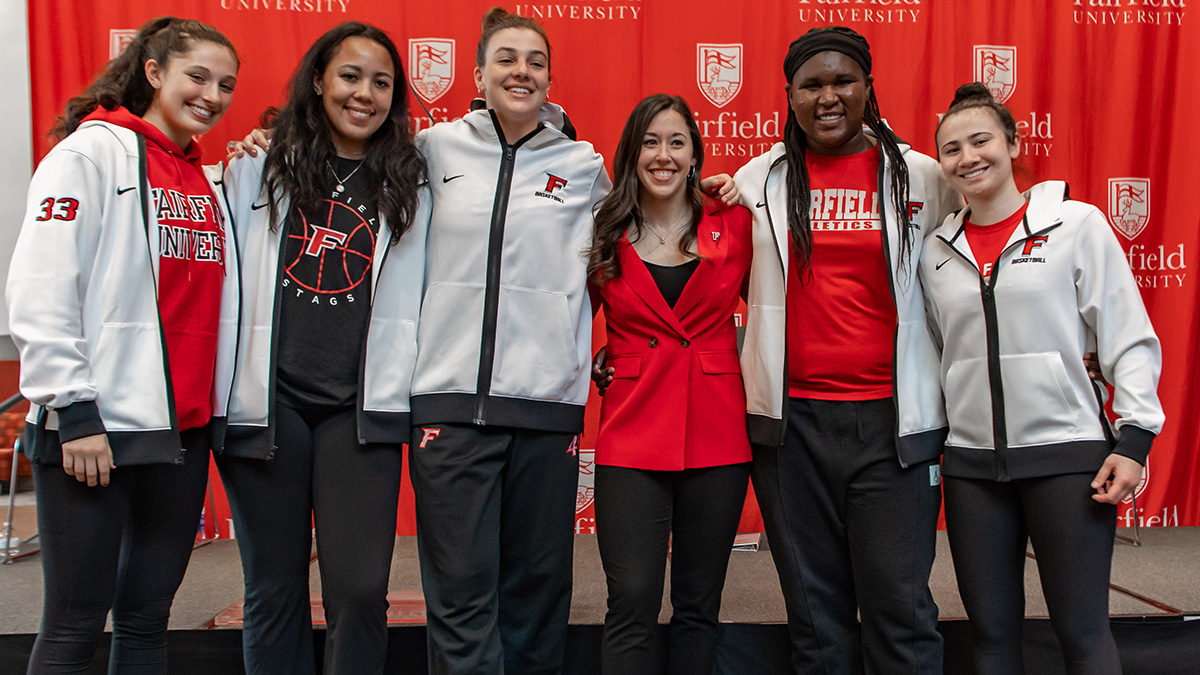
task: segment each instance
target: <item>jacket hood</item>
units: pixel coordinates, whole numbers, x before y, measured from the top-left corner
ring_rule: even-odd
[[[100,121],[105,122],[128,129],[144,136],[166,152],[176,157],[195,162],[200,160],[201,154],[199,146],[193,139],[186,148],[182,149],[161,130],[153,124],[134,114],[121,105],[111,111],[99,105],[95,110],[84,118],[83,122],[94,121]]]
[[[1054,180],[1036,184],[1022,194],[1029,203],[1025,219],[1026,235],[1032,235],[1061,221],[1062,204],[1069,199],[1069,187],[1066,182]],[[935,233],[952,242],[964,228],[966,219],[970,213],[970,205],[953,213]]]
[[[540,124],[557,132],[572,141],[576,140],[576,130],[563,109],[554,103],[543,102],[539,110],[538,120]],[[482,99],[477,99],[472,102],[471,111],[462,118],[480,134],[487,138],[498,139],[495,126],[490,109],[476,103],[482,103]],[[505,139],[511,141],[517,139]]]

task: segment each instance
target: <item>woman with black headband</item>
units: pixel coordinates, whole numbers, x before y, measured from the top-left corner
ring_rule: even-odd
[[[946,434],[937,352],[926,327],[922,295],[915,271],[925,235],[959,204],[933,160],[910,149],[883,123],[873,89],[869,45],[862,36],[844,26],[813,29],[792,43],[783,64],[789,108],[783,142],[745,165],[734,178],[754,218],[754,261],[749,284],[747,331],[742,361],[754,458],[752,475],[787,604],[794,671],[806,673],[941,673],[942,645],[936,626],[938,612],[928,588],[940,499],[938,459]]]

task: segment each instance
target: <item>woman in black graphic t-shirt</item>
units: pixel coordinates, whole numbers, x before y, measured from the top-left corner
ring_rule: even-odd
[[[350,21],[327,32],[307,51],[292,82],[290,99],[272,121],[273,143],[269,156],[234,160],[225,176],[236,225],[246,290],[228,441],[217,463],[230,496],[246,580],[243,644],[247,673],[314,673],[308,574],[312,525],[315,529],[327,626],[324,673],[382,673],[386,652],[386,597],[401,475],[401,445],[409,439],[408,391],[413,363],[428,214],[418,197],[418,179],[425,174],[425,163],[413,145],[400,58],[392,41],[380,29]]]

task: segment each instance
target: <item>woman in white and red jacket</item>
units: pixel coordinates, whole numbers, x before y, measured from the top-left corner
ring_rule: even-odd
[[[1102,213],[1093,206],[1068,200],[1065,182],[1050,181],[1019,193],[1012,176],[1012,162],[1019,154],[1015,120],[980,83],[961,86],[937,130],[939,160],[946,179],[971,205],[946,218],[923,252],[920,267],[931,327],[942,348],[941,376],[950,428],[942,467],[948,532],[960,591],[971,622],[978,674],[1021,673],[1020,625],[1023,618],[1025,549],[1032,541],[1053,626],[1072,675],[1108,675],[1122,672],[1108,622],[1108,586],[1117,504],[1137,487],[1151,443],[1165,421],[1156,392],[1162,352],[1120,245]],[[1114,384],[1115,440],[1082,359],[1088,351],[1097,351],[1101,371]]]
[[[231,43],[211,25],[164,16],[143,25],[131,43],[82,95],[72,98],[53,133],[61,140],[41,163],[30,184],[27,214],[15,250],[6,291],[12,335],[21,355],[21,391],[32,403],[26,438],[38,496],[45,588],[44,620],[29,663],[29,673],[77,672],[88,667],[110,609],[114,620],[110,672],[166,673],[166,627],[172,599],[186,569],[206,488],[209,448],[220,442],[232,371],[239,277],[224,203],[201,167],[194,136],[211,130],[231,104],[239,62]]]

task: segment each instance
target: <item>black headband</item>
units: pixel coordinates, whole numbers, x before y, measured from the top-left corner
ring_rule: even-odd
[[[786,79],[790,84],[795,74],[805,62],[820,52],[833,51],[844,54],[858,63],[866,76],[871,73],[871,58],[869,44],[863,36],[849,28],[838,26],[812,28],[791,43],[783,65]]]

